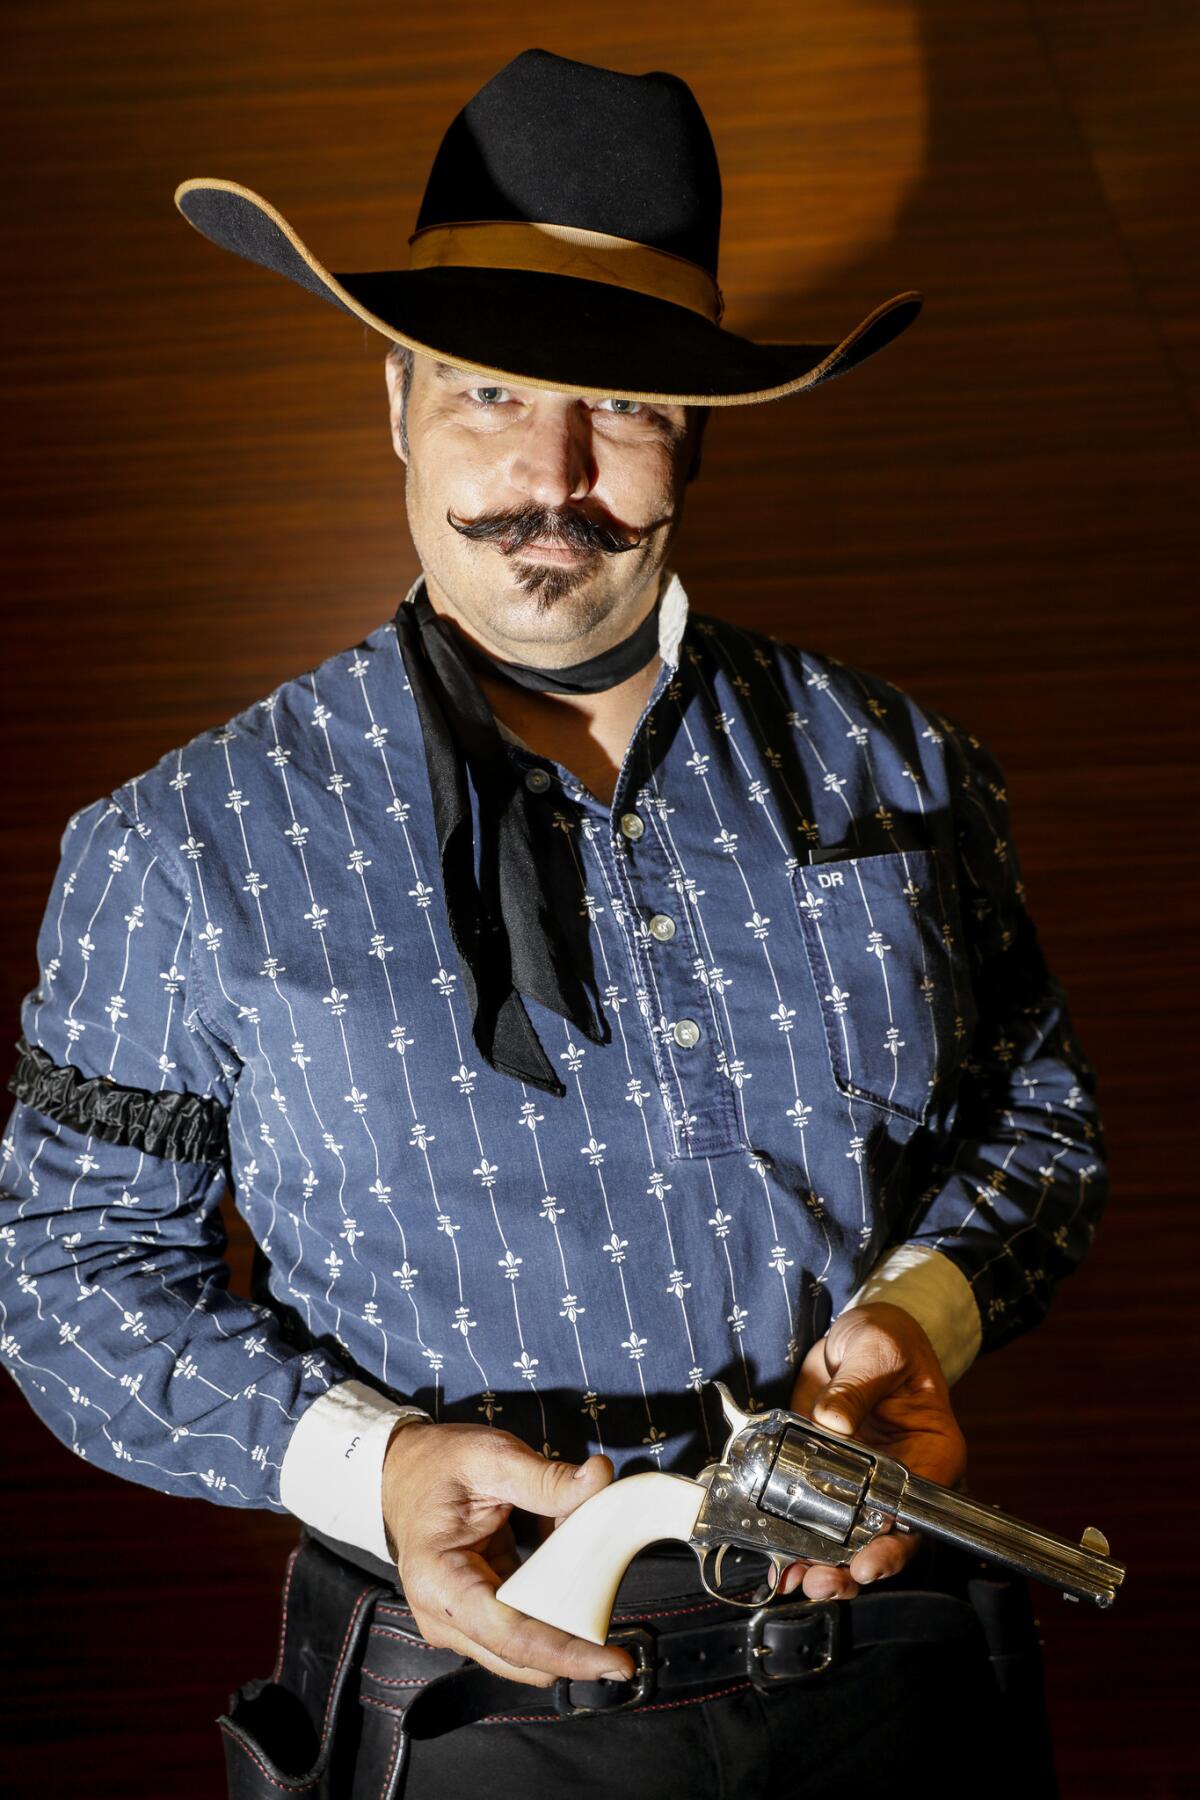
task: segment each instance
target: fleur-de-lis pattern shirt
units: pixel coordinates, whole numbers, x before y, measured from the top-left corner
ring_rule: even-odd
[[[1,1176],[0,1352],[36,1412],[83,1458],[163,1490],[290,1511],[379,1553],[378,1469],[400,1405],[506,1428],[549,1455],[696,1472],[724,1441],[714,1376],[748,1408],[787,1403],[800,1358],[848,1303],[890,1296],[924,1319],[953,1379],[973,1356],[1032,1326],[1090,1243],[1106,1191],[1094,1082],[1025,905],[1000,768],[979,741],[876,676],[693,612],[675,575],[663,603],[662,664],[608,806],[553,760],[507,741],[549,829],[564,833],[578,878],[575,949],[610,1028],[607,1043],[579,1042],[561,1018],[530,1001],[530,1017],[567,1090],[551,1097],[493,1070],[476,1050],[445,910],[422,739],[391,621],[72,816],[38,940],[39,984],[25,996]],[[227,1183],[262,1252],[258,1299],[229,1292],[219,1205]]]

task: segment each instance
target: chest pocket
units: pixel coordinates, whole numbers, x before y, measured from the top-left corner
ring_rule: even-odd
[[[944,853],[928,849],[871,855],[798,867],[791,876],[806,952],[823,1020],[834,1081],[843,1092],[922,1124],[936,1096],[960,1064],[977,1019],[962,932],[956,884]]]

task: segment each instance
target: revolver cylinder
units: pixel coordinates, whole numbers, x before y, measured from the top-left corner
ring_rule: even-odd
[[[819,1443],[811,1435],[789,1427],[781,1434],[777,1454],[757,1502],[764,1510],[827,1535],[832,1542],[845,1545],[857,1520],[860,1503],[872,1469],[872,1461],[849,1447]]]

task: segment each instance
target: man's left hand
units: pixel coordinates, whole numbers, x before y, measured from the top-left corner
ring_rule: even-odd
[[[962,1478],[966,1463],[966,1445],[951,1408],[949,1391],[930,1340],[917,1321],[900,1307],[879,1303],[846,1310],[806,1355],[791,1396],[791,1408],[828,1430],[853,1437],[903,1463],[912,1473],[951,1487]],[[920,1535],[886,1532],[858,1551],[847,1568],[814,1562],[795,1562],[782,1573],[778,1590],[785,1594],[801,1589],[813,1600],[854,1597],[861,1586],[896,1573],[910,1561],[920,1544]]]

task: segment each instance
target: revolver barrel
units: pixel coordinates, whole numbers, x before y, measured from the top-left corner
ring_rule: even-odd
[[[1021,1574],[1032,1576],[1075,1598],[1087,1599],[1103,1609],[1111,1606],[1125,1573],[1124,1566],[1107,1556],[1108,1544],[1096,1528],[1086,1529],[1078,1546],[957,1492],[909,1474],[894,1516],[899,1528],[927,1532]]]

